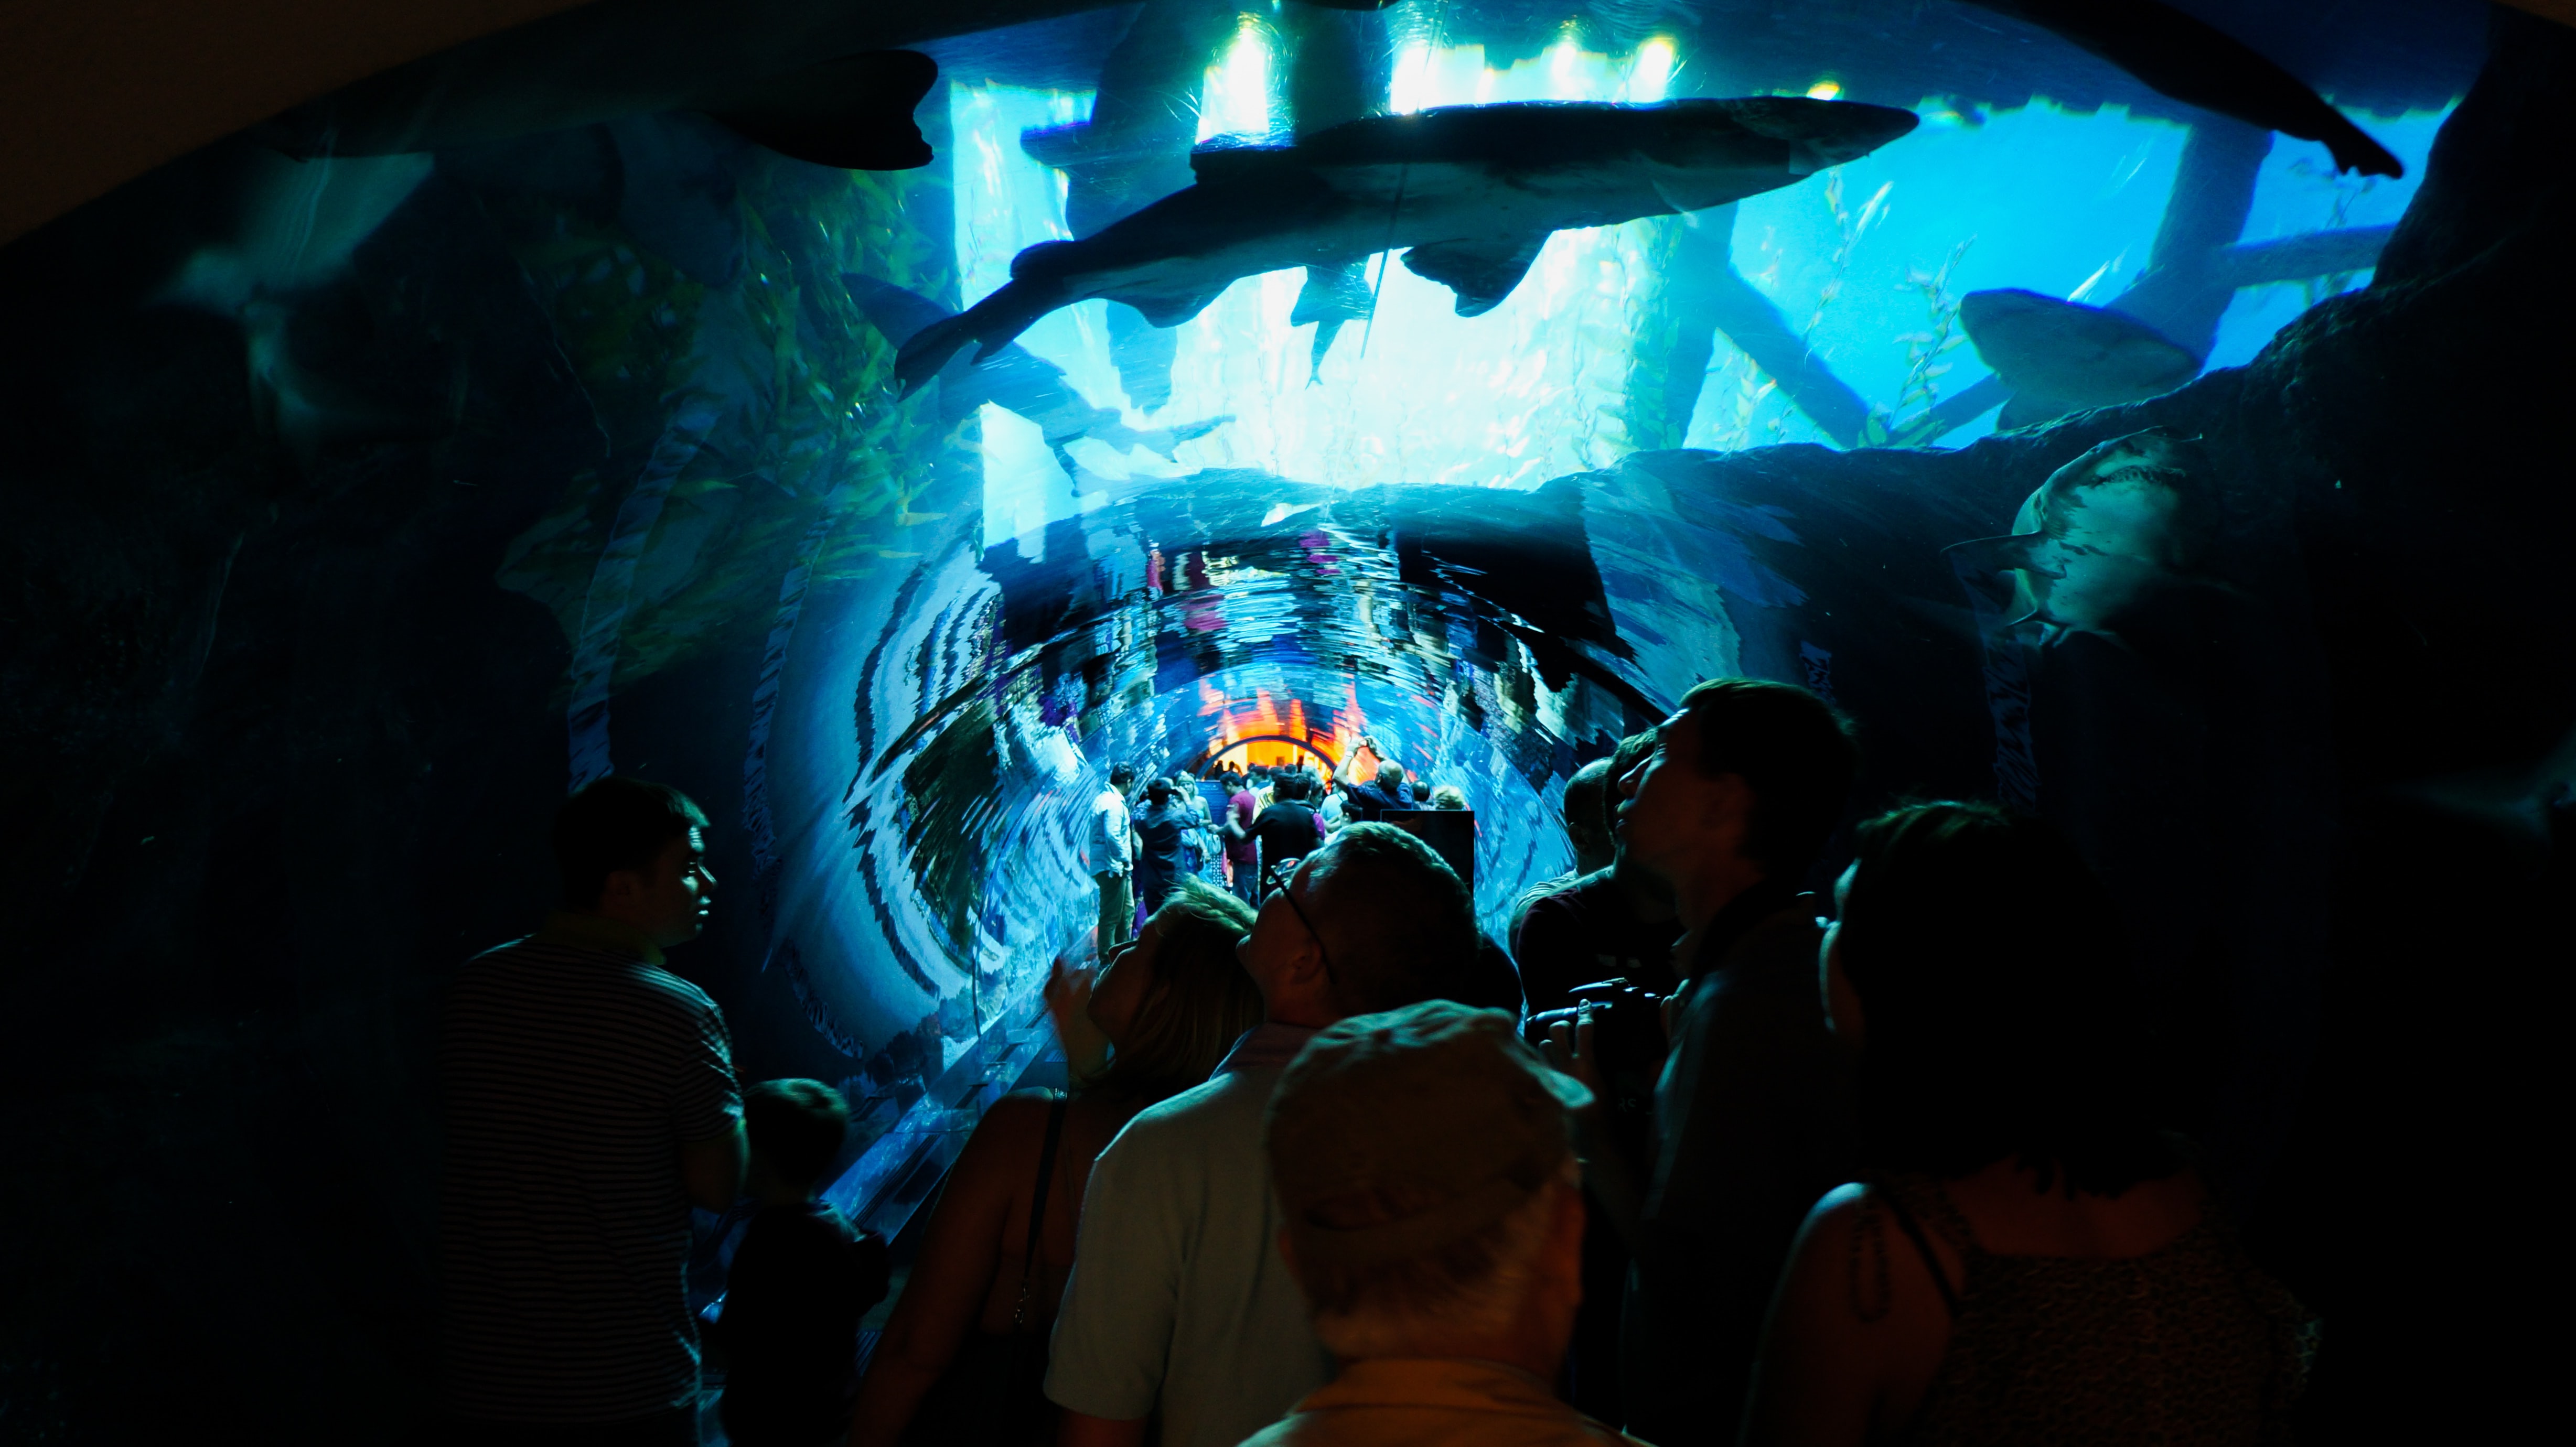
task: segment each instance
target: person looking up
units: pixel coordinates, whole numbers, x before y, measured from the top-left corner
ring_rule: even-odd
[[[1139,847],[1135,870],[1139,907],[1147,912],[1157,909],[1177,882],[1188,875],[1187,852],[1197,818],[1168,777],[1157,777],[1147,786],[1145,806],[1135,814],[1134,827]]]
[[[1569,838],[1578,839],[1578,823],[1610,843],[1608,864],[1528,901],[1510,938],[1523,985],[1529,1015],[1572,1007],[1577,986],[1609,981],[1646,986],[1667,994],[1675,984],[1671,953],[1682,932],[1670,887],[1623,850],[1614,827],[1619,797],[1605,789],[1592,796],[1597,812],[1590,821],[1580,820],[1571,802],[1567,809]],[[1631,771],[1653,750],[1656,735],[1650,730],[1625,739],[1604,763],[1604,777],[1615,779]],[[1569,783],[1568,800],[1577,797]]]
[[[2305,1379],[2317,1327],[2297,1301],[2244,1258],[2182,1140],[2165,1132],[2115,906],[2073,848],[2052,827],[1980,804],[1930,803],[1898,810],[1862,826],[1819,962],[1833,1036],[1859,1059],[1862,1156],[1874,1174],[1825,1196],[1805,1222],[1770,1317],[1742,1440],[1754,1444],[1856,1444],[1881,1441],[2122,1444],[2289,1440],[2288,1412]]]
[[[1606,782],[1611,772],[1611,760],[1606,757],[1583,764],[1566,782],[1559,806],[1560,817],[1573,858],[1573,868],[1526,887],[1515,902],[1504,938],[1517,958],[1523,921],[1535,901],[1570,887],[1586,875],[1606,867],[1610,861]]]
[[[1342,1021],[1316,1034],[1285,1071],[1268,1110],[1266,1147],[1283,1215],[1280,1247],[1339,1373],[1244,1447],[1372,1447],[1381,1443],[1577,1447],[1634,1442],[1557,1400],[1553,1387],[1576,1319],[1584,1216],[1568,1111],[1589,1102],[1584,1087],[1546,1065],[1516,1036],[1510,1015],[1435,1001]]]
[[[1328,834],[1337,832],[1348,823],[1353,822],[1349,812],[1347,791],[1335,776],[1327,775],[1319,781],[1318,787],[1323,791],[1323,798],[1317,812]]]
[[[1669,886],[1647,873],[1617,847],[1612,807],[1617,801],[1605,786],[1578,791],[1571,781],[1566,789],[1568,832],[1580,855],[1587,834],[1611,843],[1609,865],[1528,901],[1510,938],[1527,1019],[1576,1007],[1575,990],[1588,984],[1667,995],[1675,986],[1670,956],[1681,931]],[[1625,1420],[1618,1380],[1624,1293],[1631,1263],[1629,1240],[1617,1221],[1633,1212],[1633,1197],[1623,1213],[1594,1202],[1585,1240],[1585,1290],[1569,1362],[1572,1399],[1584,1412],[1604,1420]],[[1660,1023],[1649,1021],[1639,1047],[1636,1031],[1620,1038],[1625,1048],[1598,1062],[1600,1129],[1611,1150],[1598,1156],[1640,1163],[1652,1161],[1654,1090],[1665,1060]],[[1595,762],[1604,781],[1624,775],[1652,751],[1655,735],[1647,730],[1622,741],[1609,758]],[[1590,818],[1577,806],[1589,802]]]
[[[1274,879],[1292,861],[1313,853],[1327,838],[1318,815],[1304,804],[1304,786],[1309,782],[1304,775],[1288,774],[1277,780],[1277,799],[1257,816],[1253,831],[1258,853],[1258,876],[1266,881]]]
[[[1372,781],[1346,782],[1350,817],[1362,822],[1378,822],[1387,811],[1409,810],[1415,807],[1415,800],[1402,766],[1390,757],[1383,757],[1372,739],[1363,739],[1362,746],[1380,757]]]
[[[839,1091],[814,1079],[762,1081],[744,1090],[744,1122],[749,1144],[748,1191],[760,1204],[744,1227],[728,1268],[723,1308],[710,1333],[724,1360],[727,1377],[719,1405],[727,1439],[741,1447],[811,1447],[844,1434],[849,1418],[861,1318],[885,1296],[890,1275],[886,1242],[873,1234],[861,1236],[815,1194],[844,1146],[849,1113]]]
[[[1431,793],[1430,806],[1433,810],[1450,811],[1466,811],[1468,806],[1465,794],[1461,787],[1449,784],[1435,786]]]
[[[620,1444],[695,1443],[700,1350],[684,1277],[691,1244],[690,1206],[726,1211],[741,1189],[746,1149],[728,1031],[719,1009],[700,989],[666,970],[664,952],[697,938],[711,907],[716,882],[705,861],[706,815],[682,793],[663,784],[610,775],[582,787],[559,807],[552,832],[564,903],[536,935],[490,950],[463,965],[446,1001],[441,1062],[447,1110],[441,1230],[445,1399],[461,1433],[496,1442],[582,1440]]]
[[[1464,885],[1426,844],[1388,825],[1352,825],[1314,853],[1263,904],[1237,955],[1264,1000],[1265,1022],[1240,1040],[1209,1083],[1140,1112],[1097,1161],[1084,1207],[1079,1255],[1056,1326],[1046,1394],[1066,1409],[1062,1442],[1069,1447],[1140,1443],[1156,1419],[1164,1447],[1234,1447],[1332,1376],[1330,1364],[1278,1252],[1280,1217],[1262,1151],[1262,1115],[1283,1068],[1316,1031],[1340,1019],[1449,995],[1471,970],[1479,941]]]
[[[1086,858],[1099,892],[1100,907],[1095,945],[1100,959],[1133,934],[1135,908],[1133,874],[1135,855],[1132,825],[1126,793],[1136,779],[1134,767],[1121,762],[1111,769],[1106,787],[1092,801],[1086,844]]]
[[[1021,1446],[1054,1438],[1054,1412],[1042,1394],[1046,1337],[1074,1259],[1075,1238],[1094,1157],[1139,1110],[1205,1081],[1239,1036],[1260,1022],[1261,996],[1235,959],[1234,946],[1254,918],[1251,908],[1197,880],[1184,880],[1137,934],[1090,975],[1056,966],[1046,992],[1074,1083],[1069,1098],[1046,1091],[1018,1091],[998,1101],[977,1126],[932,1209],[919,1255],[869,1364],[848,1429],[851,1447],[893,1447],[899,1443]]]
[[[1840,823],[1859,758],[1843,719],[1807,689],[1739,677],[1701,683],[1655,731],[1653,746],[1621,779],[1617,836],[1626,858],[1670,888],[1684,933],[1673,959],[1688,982],[1673,1005],[1672,1047],[1653,1092],[1654,1159],[1640,1196],[1612,1137],[1588,1157],[1596,1198],[1618,1217],[1635,1213],[1619,1386],[1626,1428],[1667,1447],[1726,1440],[1739,1418],[1768,1302],[1803,1214],[1821,1194],[1849,1176],[1855,1127],[1850,1063],[1829,1038],[1813,981],[1817,910],[1798,890]],[[1587,1084],[1601,1091],[1600,1061],[1577,1059]]]

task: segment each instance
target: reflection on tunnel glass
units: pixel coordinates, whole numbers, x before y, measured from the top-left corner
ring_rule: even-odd
[[[2334,1034],[2325,982],[2378,1003],[2447,945],[2440,900],[2545,899],[2576,798],[2562,460],[2566,25],[2547,0],[1889,0],[1811,7],[1742,0],[1155,0],[1145,5],[507,4],[421,26],[224,12],[221,55],[146,17],[55,5],[1,53],[0,297],[13,570],[0,782],[28,822],[31,954],[140,999],[201,939],[250,1000],[230,1028],[268,1054],[229,1075],[117,1031],[196,1033],[180,1006],[90,1031],[127,1075],[315,1080],[314,1135],[391,1141],[351,1172],[420,1192],[428,994],[462,953],[537,927],[545,805],[603,777],[669,782],[703,804],[704,880],[725,883],[678,969],[721,1010],[741,1075],[823,1080],[851,1117],[823,1195],[855,1224],[905,1242],[989,1106],[1059,1076],[1044,1011],[1200,883],[1252,908],[1368,823],[1405,830],[1463,884],[1481,953],[1451,993],[1534,1019],[1593,1004],[1615,1047],[1600,1088],[1647,1163],[1664,1061],[1698,989],[1675,955],[1733,931],[1656,873],[1725,808],[1756,858],[1773,821],[1729,792],[1666,789],[1710,773],[1675,712],[1703,679],[1790,684],[1854,721],[1863,775],[1815,866],[1750,896],[1801,929],[1849,920],[1830,892],[1869,819],[1904,799],[1982,800],[2059,826],[2109,891],[2222,1195],[2306,1201],[2365,1111],[2318,1076],[2380,1053]],[[1599,1313],[1628,1288],[1595,1259],[1571,1389],[1594,1412],[1621,1347]],[[150,1160],[204,1124],[153,1114],[126,1153]],[[315,1043],[348,1035],[391,1052],[373,1075]],[[1780,1000],[1818,993],[1811,951]]]

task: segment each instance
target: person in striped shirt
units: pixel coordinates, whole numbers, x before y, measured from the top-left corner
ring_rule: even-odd
[[[565,903],[536,934],[489,951],[464,965],[448,998],[442,1056],[448,1122],[442,1219],[444,1391],[457,1437],[487,1443],[696,1444],[699,1348],[685,1284],[692,1206],[723,1211],[741,1190],[746,1150],[728,1030],[710,997],[666,969],[663,951],[696,938],[707,917],[716,883],[705,861],[706,815],[682,793],[661,784],[612,776],[589,783],[561,806],[553,832]]]

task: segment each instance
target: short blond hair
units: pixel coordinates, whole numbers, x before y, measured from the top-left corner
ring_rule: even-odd
[[[1460,1336],[1486,1336],[1506,1332],[1519,1314],[1566,1193],[1579,1190],[1579,1167],[1570,1153],[1552,1175],[1537,1182],[1530,1198],[1475,1234],[1424,1255],[1366,1266],[1331,1265],[1298,1259],[1292,1270],[1308,1300],[1318,1340],[1337,1357],[1355,1359],[1412,1355],[1426,1342]],[[1397,1184],[1331,1202],[1312,1213],[1343,1229],[1402,1219],[1437,1203]]]

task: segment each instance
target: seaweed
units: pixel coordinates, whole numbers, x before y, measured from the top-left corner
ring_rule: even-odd
[[[743,262],[735,281],[711,287],[655,253],[617,223],[555,198],[499,189],[484,198],[553,319],[559,344],[588,392],[610,445],[602,464],[568,479],[559,505],[510,545],[498,580],[545,603],[578,644],[598,567],[646,461],[692,396],[720,411],[651,512],[613,633],[615,684],[621,688],[701,652],[744,619],[763,615],[785,571],[807,561],[806,541],[820,518],[834,521],[811,558],[813,582],[842,581],[909,558],[902,531],[930,518],[912,507],[941,450],[960,444],[931,409],[899,407],[887,390],[894,349],[850,300],[840,274],[860,270],[932,295],[954,295],[953,264],[917,193],[945,182],[935,174],[834,172],[745,147],[732,159],[734,194],[722,220],[740,228]]]
[[[1907,347],[1908,371],[1883,434],[1876,416],[1872,418],[1872,445],[1910,446],[1935,434],[1940,425],[1933,414],[1939,399],[1939,380],[1954,368],[1944,357],[1969,340],[1958,321],[1959,299],[1950,293],[1950,281],[1956,268],[1976,239],[1972,236],[1958,243],[1936,271],[1909,268],[1907,285],[1922,297],[1929,317],[1928,329],[1895,337]]]

